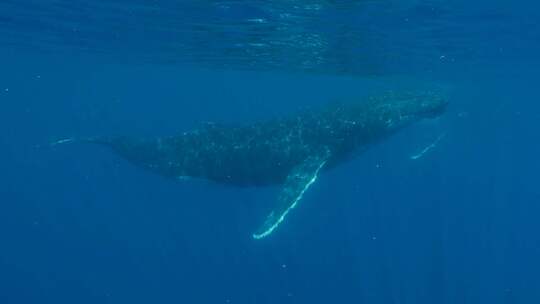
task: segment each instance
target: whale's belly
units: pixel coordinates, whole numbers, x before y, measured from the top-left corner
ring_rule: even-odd
[[[183,160],[183,174],[195,177],[203,178],[223,183],[241,186],[257,186],[278,184],[283,182],[293,167],[297,165],[309,155],[310,148],[291,145],[287,146],[274,143],[261,144],[257,145],[241,144],[237,142],[236,143],[202,151]]]

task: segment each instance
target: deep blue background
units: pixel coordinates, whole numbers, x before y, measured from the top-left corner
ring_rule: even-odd
[[[385,65],[386,74],[377,76],[324,74],[272,69],[241,71],[162,63],[112,62],[110,57],[73,51],[35,50],[14,44],[4,44],[0,54],[0,303],[536,303],[540,301],[540,190],[538,180],[540,148],[538,90],[537,26],[520,7],[508,15],[513,17],[465,21],[471,31],[461,46],[468,49],[467,55],[437,50],[438,56],[399,62],[393,57]],[[201,121],[248,122],[283,115],[307,107],[396,88],[426,88],[440,88],[449,94],[451,105],[447,114],[436,121],[420,123],[368,151],[361,157],[323,175],[283,226],[270,238],[255,242],[250,236],[274,201],[278,188],[235,189],[202,181],[174,182],[142,171],[100,147],[81,145],[50,147],[46,143],[63,137],[101,135],[166,135],[198,126]],[[443,132],[447,134],[435,149],[417,161],[408,158]],[[486,36],[486,23],[509,29],[498,36]],[[527,30],[517,31],[520,19]],[[412,62],[422,62],[422,68],[414,68]]]

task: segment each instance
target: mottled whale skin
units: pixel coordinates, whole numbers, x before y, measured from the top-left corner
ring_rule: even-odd
[[[398,93],[390,92],[379,96],[367,98],[356,103],[330,105],[322,109],[305,111],[293,116],[242,126],[207,124],[202,128],[186,132],[176,136],[143,139],[123,137],[107,138],[103,137],[89,139],[85,141],[106,145],[131,162],[164,176],[179,179],[187,177],[208,179],[220,183],[241,186],[283,185],[274,210],[253,237],[259,239],[271,234],[297,204],[306,190],[314,183],[320,172],[347,160],[363,151],[371,145],[384,139],[401,129],[422,119],[437,117],[445,111],[447,104],[446,98],[438,93],[430,92]]]

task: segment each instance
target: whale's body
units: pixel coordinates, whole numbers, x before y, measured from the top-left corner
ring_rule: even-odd
[[[107,145],[131,162],[164,176],[181,179],[186,177],[203,178],[221,183],[242,186],[257,186],[279,184],[283,186],[276,205],[264,224],[253,236],[258,239],[269,235],[284,219],[291,209],[295,207],[304,193],[315,181],[321,171],[341,163],[406,126],[424,118],[436,117],[444,112],[447,102],[443,97],[434,93],[424,93],[391,94],[370,98],[358,103],[332,105],[318,111],[305,111],[297,115],[244,126],[231,126],[208,124],[201,128],[175,136],[145,139],[121,137],[111,138],[94,138],[86,141]]]

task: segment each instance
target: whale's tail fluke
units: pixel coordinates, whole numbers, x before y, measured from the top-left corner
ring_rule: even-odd
[[[57,140],[53,142],[49,143],[49,146],[53,147],[59,145],[67,144],[68,143],[72,143],[78,141],[74,138],[62,138],[64,139]]]
[[[54,147],[60,145],[76,143],[89,143],[96,144],[109,145],[111,144],[111,140],[107,138],[101,137],[95,137],[77,138],[74,137],[70,138],[64,138],[54,141],[50,143],[49,144],[50,147]]]

